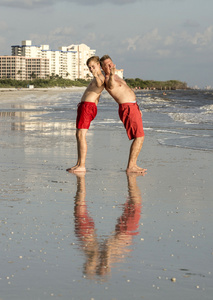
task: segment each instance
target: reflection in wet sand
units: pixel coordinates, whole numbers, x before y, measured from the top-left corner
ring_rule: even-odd
[[[82,174],[77,176],[77,190],[75,200],[74,217],[75,215],[75,233],[80,243],[80,247],[84,252],[86,260],[84,265],[83,272],[88,278],[95,278],[95,276],[99,276],[103,278],[110,273],[111,269],[115,263],[121,262],[125,258],[125,254],[129,253],[132,250],[128,247],[132,244],[133,237],[138,234],[139,220],[140,220],[142,203],[141,192],[137,185],[136,179],[138,175],[135,174],[127,175],[129,197],[123,206],[123,214],[119,217],[115,226],[115,231],[106,239],[100,242],[97,235],[95,225],[93,220],[89,215],[86,202],[85,174]]]
[[[76,134],[72,131],[77,128],[76,127],[75,122],[55,122],[57,121],[51,122],[45,122],[40,119],[40,115],[41,116],[47,112],[43,111],[0,111],[0,122],[2,126],[0,127],[4,127],[4,130],[19,131],[40,131],[40,135],[43,133],[53,135],[74,135]],[[6,117],[7,121],[5,122],[4,118],[5,119]]]

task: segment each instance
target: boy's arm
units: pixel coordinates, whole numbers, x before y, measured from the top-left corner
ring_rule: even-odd
[[[97,87],[100,87],[104,85],[104,77],[101,73],[101,75],[95,74],[94,77],[95,78]]]
[[[111,68],[110,71],[109,79],[107,83],[107,87],[110,89],[113,89],[115,86],[115,77],[114,79],[115,73],[115,69],[116,71],[115,67],[115,66]]]

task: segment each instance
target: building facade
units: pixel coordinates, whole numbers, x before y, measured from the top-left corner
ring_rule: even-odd
[[[67,47],[68,52],[69,51],[75,51],[76,55],[76,64],[77,68],[76,70],[77,74],[76,74],[78,79],[79,78],[86,79],[91,78],[91,73],[90,73],[86,64],[86,62],[90,57],[95,55],[96,51],[95,50],[91,50],[88,46],[84,44],[76,45],[73,44]]]
[[[41,78],[43,79],[48,77],[49,75],[49,61],[48,59],[38,58],[29,58],[21,56],[0,56],[0,78],[9,78],[19,80],[29,80],[33,78]]]
[[[31,40],[24,40],[21,45],[17,45],[11,46],[11,56],[0,56],[0,78],[9,78],[19,80],[28,80],[34,78],[50,78],[50,76],[58,76],[63,78],[72,80],[79,79],[88,79],[92,78],[92,74],[90,73],[86,64],[88,58],[95,55],[96,51],[91,49],[85,44],[65,46],[59,47],[59,50],[53,50],[49,48],[49,45],[33,45]],[[117,70],[117,74],[123,79],[123,69]]]
[[[86,44],[77,45],[63,46],[56,50],[49,49],[49,45],[32,45],[32,40],[26,40],[22,41],[22,45],[17,45],[11,46],[12,52],[12,57],[17,57],[17,62],[19,57],[24,57],[31,67],[32,69],[36,69],[38,71],[32,70],[33,74],[40,78],[44,78],[39,75],[45,74],[46,77],[51,76],[58,76],[67,79],[75,80],[80,78],[85,79],[92,78],[88,70],[86,63],[87,59],[95,54],[96,50],[91,50]],[[41,67],[40,72],[38,67],[39,65],[39,58],[41,61]],[[30,67],[27,67],[27,78],[29,73]],[[32,61],[27,61],[27,59],[32,59]],[[50,63],[45,63],[47,59]],[[33,68],[33,63],[37,64]],[[24,79],[24,71],[22,76]]]

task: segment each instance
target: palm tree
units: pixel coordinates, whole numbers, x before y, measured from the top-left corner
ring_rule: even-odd
[[[22,70],[18,70],[17,75],[21,75],[22,74]],[[20,76],[19,77],[20,79]]]
[[[36,75],[34,71],[31,73],[31,79],[35,79],[36,77]]]

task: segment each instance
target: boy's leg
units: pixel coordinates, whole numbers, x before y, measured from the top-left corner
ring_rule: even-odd
[[[78,157],[77,164],[73,167],[66,170],[69,172],[75,172],[73,173],[80,172],[85,172],[86,170],[85,166],[87,151],[86,132],[87,134],[88,129],[77,129],[76,131],[77,147]]]
[[[73,166],[73,167],[66,169],[66,171],[71,172],[72,172],[72,170],[79,166],[79,152],[78,137],[77,136],[78,130],[76,127],[76,135],[75,133],[77,144],[76,142],[77,148],[77,158],[78,156],[76,165]]]
[[[76,135],[77,137],[78,156],[78,164],[79,168],[80,168],[85,171],[85,166],[87,151],[86,132],[87,134],[88,129],[77,129]]]
[[[137,165],[137,159],[142,147],[144,139],[144,135],[143,137],[139,137],[134,139],[132,143],[130,148],[129,159],[127,167],[127,173],[132,172],[141,173],[145,175],[147,170],[139,167]]]

